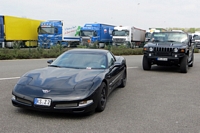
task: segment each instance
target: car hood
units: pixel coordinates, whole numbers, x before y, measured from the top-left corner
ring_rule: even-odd
[[[148,43],[144,46],[151,47],[172,47],[176,48],[177,47],[181,47],[187,45],[185,43],[177,42],[156,42],[152,43],[154,42],[150,42]]]
[[[25,82],[31,86],[35,86],[46,89],[64,89],[73,90],[76,85],[81,83],[84,82],[90,82],[92,85],[92,81],[98,74],[103,73],[101,72],[105,70],[97,70],[91,69],[93,70],[83,69],[78,69],[64,68],[46,67],[48,68],[44,68],[31,71],[25,74],[23,77],[29,77],[29,79],[27,79],[31,81]],[[32,79],[30,80],[30,77]]]

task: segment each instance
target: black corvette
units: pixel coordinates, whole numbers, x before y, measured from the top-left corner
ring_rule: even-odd
[[[41,111],[45,111],[73,113],[83,113],[92,111],[96,110],[96,111],[100,112],[104,110],[106,106],[107,98],[114,89],[118,87],[125,87],[126,83],[127,75],[127,70],[126,61],[124,57],[118,56],[114,56],[111,52],[107,50],[93,49],[74,49],[66,52],[62,54],[55,60],[49,60],[48,62],[50,65],[48,67],[34,70],[28,72],[22,76],[15,86],[12,92],[12,104],[17,107],[25,108],[30,109]]]

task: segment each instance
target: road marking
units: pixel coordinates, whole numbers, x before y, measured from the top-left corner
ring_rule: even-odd
[[[127,67],[128,69],[135,68],[140,68],[138,67]]]
[[[15,79],[19,79],[21,77],[11,77],[9,78],[0,78],[0,80],[6,80]]]

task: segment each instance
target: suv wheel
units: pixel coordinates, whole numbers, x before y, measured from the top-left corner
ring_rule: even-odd
[[[151,69],[151,65],[149,61],[148,63],[148,60],[146,56],[143,56],[143,60],[142,64],[143,66],[143,70],[150,70]]]
[[[180,72],[183,73],[187,73],[188,69],[188,57],[186,56],[184,56],[181,61],[180,66]]]
[[[188,64],[189,67],[193,67],[194,58],[194,54],[192,54],[192,58],[189,65]]]

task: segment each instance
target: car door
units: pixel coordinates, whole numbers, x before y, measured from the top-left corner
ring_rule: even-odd
[[[189,54],[189,58],[188,56],[189,60],[190,61],[191,61],[194,47],[194,44],[192,42],[192,38],[189,34],[188,38],[189,38],[188,44]]]
[[[117,86],[117,82],[118,82],[120,78],[119,75],[119,68],[120,68],[119,66],[115,66],[116,59],[115,58],[111,53],[107,53],[107,62],[109,71],[106,76],[107,79],[109,83],[108,85],[109,89],[109,93],[110,92]]]

